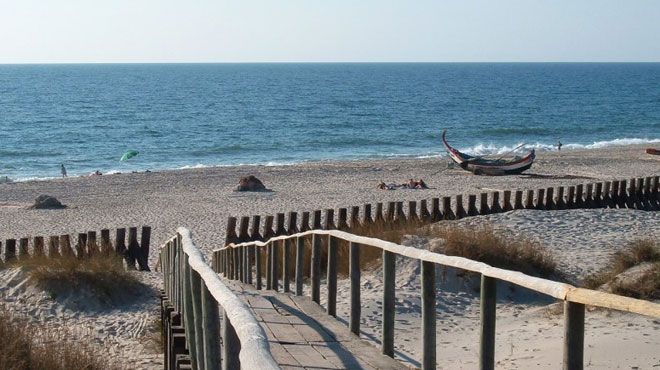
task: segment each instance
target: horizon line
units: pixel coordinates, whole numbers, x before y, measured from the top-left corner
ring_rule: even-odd
[[[81,62],[77,61],[69,62],[10,62],[6,63],[0,62],[0,66],[17,65],[116,65],[120,64],[125,65],[137,65],[194,64],[262,64],[659,64],[660,60],[654,61],[623,61],[601,60],[595,60],[593,61],[230,61],[126,61],[101,61]]]

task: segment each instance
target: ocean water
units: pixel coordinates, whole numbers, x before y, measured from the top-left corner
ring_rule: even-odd
[[[72,176],[99,170],[104,173],[244,164],[287,164],[307,161],[408,156],[416,157],[441,156],[444,152],[440,139],[442,129],[447,129],[449,143],[472,154],[503,153],[522,144],[542,150],[551,150],[559,139],[568,148],[587,148],[630,143],[660,143],[660,64],[496,64],[200,64],[0,65],[0,178],[8,177],[16,181],[59,176],[59,167],[63,162]],[[124,151],[139,150],[139,155],[125,162],[118,161]]]

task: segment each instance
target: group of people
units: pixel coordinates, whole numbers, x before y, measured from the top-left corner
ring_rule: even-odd
[[[402,184],[398,184],[390,183],[392,184],[387,184],[381,181],[378,185],[378,189],[385,190],[394,190],[399,188],[406,189],[427,189],[429,188],[425,182],[421,179],[417,180],[411,179],[406,183]]]

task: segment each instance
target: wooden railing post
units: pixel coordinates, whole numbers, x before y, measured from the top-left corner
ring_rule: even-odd
[[[141,232],[140,247],[140,251],[137,259],[140,271],[151,271],[148,265],[148,261],[150,248],[151,226],[142,226]],[[108,237],[108,244],[109,242],[109,235]]]
[[[262,289],[262,260],[261,255],[262,255],[261,251],[262,247],[258,246],[254,246],[255,262],[255,283],[257,291]]]
[[[321,274],[320,270],[321,238],[319,235],[315,234],[312,237],[311,269],[312,299],[315,303],[320,303],[320,280]]]
[[[129,237],[127,258],[127,262],[129,269],[135,269],[136,262],[139,257],[139,245],[137,239],[137,227],[129,227]],[[97,251],[96,240],[96,236],[95,232],[90,231],[88,234],[88,253],[91,255]]]
[[[327,299],[327,313],[331,316],[336,316],[337,287],[337,239],[329,235],[328,238],[328,249],[327,272],[327,288],[328,292]]]
[[[202,294],[201,298],[203,329],[204,366],[204,370],[218,370],[220,367],[220,332],[218,304],[214,297],[212,296],[203,280],[202,283]]]
[[[78,259],[82,259],[85,255],[86,246],[87,242],[87,234],[85,233],[79,233],[77,238],[77,242],[75,247],[76,251],[76,256]],[[36,249],[36,244],[35,247]]]
[[[582,370],[584,361],[584,329],[585,305],[568,301],[564,302],[564,337],[563,370]]]
[[[481,193],[480,196],[480,209],[479,214],[482,215],[486,215],[490,213],[488,205],[488,193]]]
[[[360,245],[351,242],[349,248],[349,264],[350,286],[350,294],[351,298],[350,303],[350,317],[349,328],[352,333],[359,336],[360,330],[361,308],[360,285]]]
[[[532,190],[527,190],[525,204],[525,209],[533,209],[534,207],[534,201],[533,203],[534,195],[534,191]]]
[[[503,193],[503,210],[505,211],[509,211],[513,209],[512,205],[511,204],[511,191],[509,190],[505,190]]]
[[[241,345],[236,332],[226,312],[223,313],[222,329],[223,346],[222,367],[223,370],[231,370],[240,369],[240,361],[239,357]]]
[[[536,205],[536,209],[541,210],[547,209],[545,203],[544,205],[545,195],[545,189],[537,189]]]
[[[499,192],[492,192],[491,195],[491,203],[489,207],[489,212],[492,213],[498,213],[502,212],[502,208],[500,204],[499,196]]]
[[[60,256],[59,247],[59,236],[51,236],[49,240],[48,257],[51,258],[58,257]]]
[[[435,263],[425,261],[421,260],[422,310],[422,370],[436,369],[436,316],[435,307],[436,299],[435,276]]]
[[[523,193],[520,189],[515,192],[515,196],[514,209],[522,209],[524,208],[523,201]]]
[[[394,357],[394,333],[395,311],[395,267],[396,255],[392,252],[383,250],[383,313],[382,330],[381,347],[382,353],[390,357]]]
[[[468,216],[475,216],[479,214],[479,212],[476,207],[476,195],[472,194],[471,194],[469,195],[468,196],[468,211],[467,209]]]
[[[455,219],[455,216],[451,208],[451,197],[443,197],[442,200],[442,213],[443,219],[447,220],[451,220]]]
[[[555,208],[561,210],[566,208],[566,206],[564,198],[564,187],[560,185],[557,189],[557,196],[555,200]]]
[[[28,258],[29,258],[29,249],[28,251],[29,239],[27,238],[20,238],[19,243],[18,256],[20,260],[24,260]]]
[[[4,258],[4,262],[6,263],[10,263],[15,261],[16,259],[16,240],[14,239],[7,239],[5,242]]]
[[[44,238],[41,236],[35,236],[33,240],[33,244],[34,250],[33,257],[44,256]]]
[[[296,253],[295,284],[295,295],[300,296],[303,294],[303,280],[304,258],[304,237],[296,237]]]
[[[480,370],[494,370],[495,346],[496,307],[496,279],[482,274],[481,279],[480,305],[481,325],[480,352]]]
[[[115,241],[115,253],[120,256],[122,256],[125,254],[126,250],[125,237],[126,239],[126,229],[124,228],[117,228],[116,230]],[[80,240],[80,235],[85,235],[83,234],[79,234],[78,240]]]
[[[442,213],[440,209],[440,199],[438,198],[432,198],[431,209],[431,216],[433,221],[438,221],[442,219],[443,217]]]

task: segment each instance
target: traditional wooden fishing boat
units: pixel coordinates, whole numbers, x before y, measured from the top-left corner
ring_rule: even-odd
[[[483,157],[471,156],[461,152],[449,145],[446,140],[446,130],[443,130],[442,136],[442,140],[445,147],[452,160],[462,168],[477,175],[498,175],[519,174],[531,167],[535,158],[535,152],[533,149],[526,155],[522,157],[517,156],[511,159],[503,159],[502,157],[495,159],[487,159]]]

